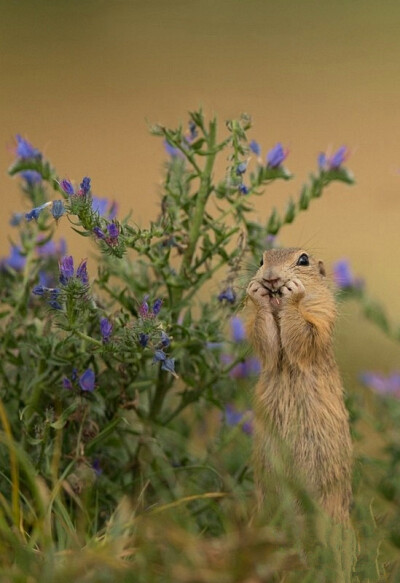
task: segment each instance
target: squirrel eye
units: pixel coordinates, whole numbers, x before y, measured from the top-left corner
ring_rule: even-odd
[[[260,261],[260,266],[262,266],[264,262],[263,261],[263,256]]]
[[[298,259],[297,264],[299,266],[309,266],[309,258],[307,254],[303,253]]]

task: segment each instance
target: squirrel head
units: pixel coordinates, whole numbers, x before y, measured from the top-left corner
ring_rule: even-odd
[[[315,284],[321,283],[325,285],[326,272],[323,262],[317,260],[306,251],[300,248],[288,248],[284,249],[276,249],[268,250],[264,252],[260,263],[260,267],[254,277],[269,290],[271,294],[279,294],[279,289],[288,281],[294,278],[298,278],[307,288],[307,284]]]

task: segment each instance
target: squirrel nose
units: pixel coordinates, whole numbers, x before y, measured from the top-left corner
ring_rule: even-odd
[[[270,278],[272,279],[263,278],[264,281],[268,284],[273,287],[277,285],[280,280],[279,276],[278,278]]]

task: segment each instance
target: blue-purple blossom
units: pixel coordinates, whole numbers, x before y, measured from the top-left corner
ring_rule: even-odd
[[[77,269],[76,275],[79,280],[85,285],[89,283],[89,279],[87,271],[87,259],[83,259],[80,263]]]
[[[261,152],[261,148],[258,142],[254,140],[253,140],[249,143],[249,147],[252,152],[257,156],[260,156]]]
[[[64,238],[60,238],[58,245],[51,239],[40,245],[42,238],[39,237],[37,241],[38,244],[36,248],[37,254],[42,257],[61,256],[65,255],[67,247],[66,245],[66,241]]]
[[[71,182],[67,179],[63,179],[62,181],[61,179],[60,185],[61,189],[68,195],[71,196],[75,194],[74,188]]]
[[[236,299],[236,295],[232,287],[230,286],[229,286],[218,295],[218,299],[220,302],[224,300],[225,300],[229,303],[234,303]]]
[[[261,367],[260,363],[258,359],[254,357],[250,357],[237,364],[229,373],[230,377],[238,379],[243,378],[247,378],[253,376],[257,376],[261,371]]]
[[[25,216],[25,213],[14,213],[11,218],[9,222],[10,225],[13,226],[19,226]]]
[[[119,242],[118,241],[119,233],[119,229],[118,225],[114,223],[111,223],[107,225],[108,236],[107,241],[110,245],[114,245]]]
[[[109,342],[112,333],[113,327],[112,323],[106,318],[102,318],[100,321],[100,329],[103,342],[105,343]]]
[[[32,289],[32,293],[35,295],[42,296],[48,291],[48,288],[47,288],[42,285],[37,285]]]
[[[247,169],[247,162],[245,161],[243,161],[239,163],[236,168],[236,175],[240,176],[241,175],[245,173]]]
[[[117,210],[117,204],[114,202],[110,203],[107,198],[101,198],[96,196],[92,196],[92,210],[98,213],[100,216],[105,217],[111,220],[115,217]]]
[[[26,261],[26,256],[22,252],[21,247],[16,245],[12,245],[11,250],[9,257],[3,258],[0,262],[0,267],[8,267],[13,269],[16,271],[21,271],[24,269]]]
[[[103,473],[103,469],[101,467],[100,462],[98,458],[95,458],[92,463],[92,468],[94,471],[96,475],[96,477],[98,477]]]
[[[65,213],[65,209],[63,201],[59,200],[55,200],[52,204],[51,212],[55,220],[58,220]]]
[[[149,335],[144,333],[140,333],[139,336],[139,344],[144,348],[147,346],[149,338]]]
[[[342,259],[333,264],[333,272],[334,280],[337,286],[341,288],[346,289],[352,288],[361,289],[364,283],[362,279],[358,278],[355,278],[352,272],[349,261],[346,259]]]
[[[153,304],[152,311],[154,315],[158,315],[161,309],[161,308],[163,301],[163,300],[159,298],[155,300]]]
[[[79,377],[78,382],[80,387],[82,391],[88,392],[92,392],[94,390],[95,386],[95,374],[93,370],[89,368]]]
[[[245,184],[241,183],[238,188],[239,192],[244,195],[247,195],[249,193],[249,189]]]
[[[165,141],[164,139],[163,144],[167,154],[172,157],[174,158],[177,157],[182,157],[183,155],[179,148],[177,148],[168,143],[166,139]]]
[[[105,239],[106,237],[102,230],[99,226],[95,226],[93,229],[93,233],[97,236],[97,238],[101,239]]]
[[[175,376],[176,376],[175,371],[175,359],[173,358],[167,358],[162,362],[161,367],[161,369],[167,372],[169,372]]]
[[[74,276],[74,264],[72,256],[64,256],[60,261],[59,265],[60,275],[59,280],[62,285],[66,285],[70,279]]]
[[[321,171],[338,170],[348,157],[349,152],[346,146],[341,146],[332,156],[328,157],[326,153],[320,153],[318,157],[318,165]]]
[[[71,380],[68,378],[63,376],[62,383],[63,388],[70,390],[72,390],[73,386]]]
[[[160,343],[163,348],[165,348],[169,346],[170,344],[170,339],[168,335],[163,331],[161,331],[161,338]]]
[[[88,177],[84,177],[80,185],[79,194],[83,196],[85,196],[90,191],[91,185],[91,179]]]
[[[194,121],[190,119],[189,124],[189,139],[190,141],[194,141],[197,137],[198,136],[197,127]]]
[[[37,220],[41,212],[42,212],[44,208],[48,207],[52,203],[47,202],[37,207],[33,208],[30,212],[26,213],[25,216],[26,221],[30,222],[33,219]]]
[[[231,333],[233,341],[237,343],[242,342],[246,339],[246,334],[243,320],[239,317],[237,316],[233,316],[235,317],[232,317],[230,322],[231,326]]]
[[[40,159],[42,155],[39,150],[35,148],[25,139],[21,135],[17,134],[16,137],[17,142],[16,153],[18,157],[23,160],[30,159]]]
[[[42,177],[40,173],[35,170],[26,170],[20,172],[19,175],[21,177],[25,180],[28,186],[31,187],[41,182],[42,181]]]
[[[253,431],[252,423],[251,419],[242,422],[244,417],[250,417],[251,411],[249,410],[242,412],[237,410],[235,406],[231,404],[227,404],[225,407],[225,420],[227,425],[231,426],[235,426],[242,423],[242,430],[248,435],[251,435]]]
[[[382,395],[389,395],[394,396],[400,398],[400,372],[395,372],[388,376],[385,376],[381,374],[367,371],[361,374],[360,377],[361,382],[378,393]]]
[[[267,164],[270,168],[278,168],[286,158],[288,154],[288,150],[284,150],[281,143],[277,143],[267,154],[266,160]]]
[[[148,295],[146,295],[143,300],[140,306],[139,307],[139,315],[143,318],[147,318],[149,315],[149,306],[147,301],[148,297]]]
[[[62,310],[62,306],[61,305],[58,301],[54,299],[50,299],[48,303],[52,308],[58,310]]]
[[[162,362],[166,360],[166,355],[162,350],[158,349],[159,350],[156,350],[153,357],[153,361],[154,363],[158,362]]]

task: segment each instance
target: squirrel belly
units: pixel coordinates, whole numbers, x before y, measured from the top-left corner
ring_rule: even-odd
[[[351,500],[351,476],[352,452],[347,410],[344,404],[342,383],[334,357],[332,337],[336,311],[333,295],[327,283],[322,262],[318,262],[301,249],[267,250],[263,256],[263,263],[247,288],[248,304],[251,312],[247,327],[249,339],[262,363],[262,370],[254,395],[254,436],[253,459],[257,492],[260,503],[267,504],[269,482],[274,477],[285,476],[289,479],[300,479],[310,493],[333,519],[344,522],[348,520]]]

